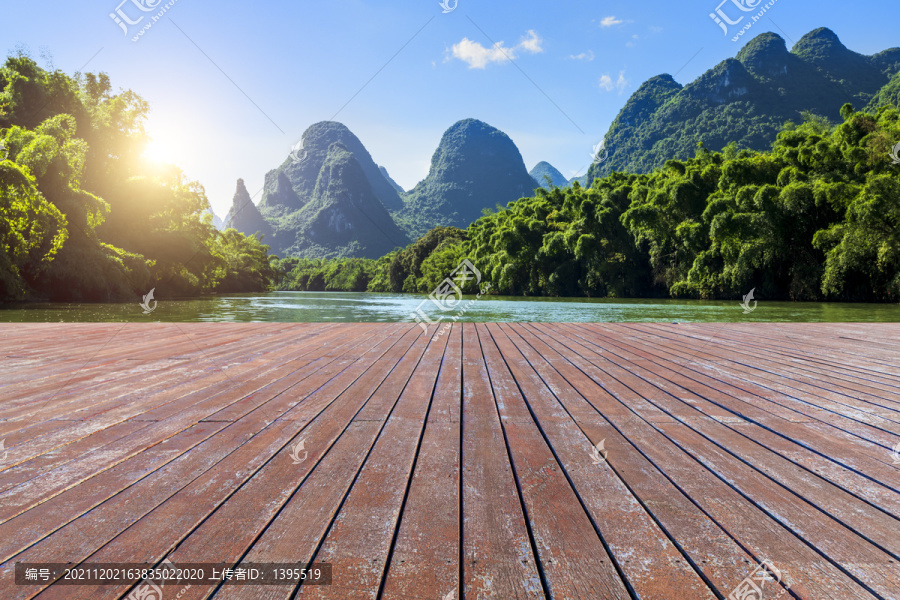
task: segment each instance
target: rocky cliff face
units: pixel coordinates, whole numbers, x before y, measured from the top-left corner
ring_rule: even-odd
[[[247,235],[253,235],[259,233],[266,236],[268,242],[272,234],[272,228],[263,218],[257,207],[253,202],[242,179],[238,179],[236,190],[231,207],[225,219],[225,228],[233,228]]]
[[[408,245],[410,241],[397,226],[374,192],[362,167],[354,154],[339,141],[330,146],[319,172],[311,196],[301,209],[280,220],[280,228],[277,236],[283,254],[293,256],[306,256],[328,258],[349,256],[369,258],[378,258],[396,248]]]
[[[259,208],[265,216],[282,216],[300,208],[311,198],[320,171],[327,157],[331,144],[338,143],[344,145],[356,158],[373,192],[386,209],[399,210],[404,206],[398,192],[384,176],[361,141],[343,124],[335,122],[320,122],[309,127],[302,136],[302,148],[295,149],[281,165],[266,175],[263,197]],[[288,193],[284,184],[288,182],[293,194]]]

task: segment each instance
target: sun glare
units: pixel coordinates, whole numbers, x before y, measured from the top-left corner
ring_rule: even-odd
[[[171,160],[171,159],[167,150],[161,143],[155,140],[150,140],[147,144],[144,152],[142,156],[149,161],[156,163],[164,163]]]

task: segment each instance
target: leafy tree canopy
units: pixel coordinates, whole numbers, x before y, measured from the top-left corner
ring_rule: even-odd
[[[60,71],[46,71],[22,51],[0,67],[0,211],[0,300],[47,299],[58,301],[105,301],[131,299],[156,286],[159,297],[217,292],[266,290],[277,274],[260,240],[231,231],[221,233],[212,226],[205,190],[198,183],[187,180],[177,167],[151,164],[141,157],[148,139],[143,125],[150,106],[132,91],[114,92],[106,74],[82,74],[72,77]]]

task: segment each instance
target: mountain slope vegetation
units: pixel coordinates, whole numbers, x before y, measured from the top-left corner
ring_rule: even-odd
[[[769,147],[786,122],[801,122],[805,112],[826,118],[832,124],[840,123],[839,107],[848,102],[857,108],[865,108],[900,69],[900,49],[894,48],[872,56],[865,56],[847,49],[832,30],[820,27],[799,40],[789,52],[783,39],[775,33],[764,33],[749,41],[733,59],[727,59],[692,82],[682,87],[670,75],[661,75],[646,81],[628,101],[607,132],[604,142],[610,154],[608,160],[590,168],[588,182],[616,171],[647,173],[673,159],[681,160],[691,158],[699,141],[712,150],[720,150],[732,142],[742,149],[763,150]]]
[[[465,258],[470,259],[492,285],[492,294],[537,296],[637,297],[658,296],[737,300],[754,287],[758,299],[871,301],[896,302],[900,299],[900,169],[890,156],[891,148],[900,138],[900,113],[896,107],[885,107],[876,114],[857,112],[847,103],[842,109],[840,126],[810,115],[802,124],[785,126],[769,151],[739,150],[735,143],[716,153],[699,144],[692,159],[671,161],[647,174],[614,173],[595,180],[591,187],[538,189],[536,195],[510,203],[503,211],[484,216],[464,230],[433,232],[439,243],[417,244],[355,268],[365,271],[368,291],[430,292]],[[313,266],[292,265],[282,285],[289,288],[313,271],[327,277],[334,287],[341,279],[341,261]]]
[[[421,236],[433,227],[442,226],[466,227],[481,216],[482,212],[532,194],[535,188],[539,186],[529,174],[519,151],[510,138],[504,133],[479,120],[467,119],[455,124],[445,132],[437,149],[433,155],[428,176],[406,195],[404,208],[398,215],[399,224],[413,237]]]

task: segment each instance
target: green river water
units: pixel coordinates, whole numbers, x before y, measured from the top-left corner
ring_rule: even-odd
[[[518,322],[900,322],[900,304],[805,303],[771,302],[759,299],[755,309],[747,315],[738,301],[701,301],[645,299],[582,299],[499,297],[465,297],[454,309],[444,310],[423,296],[390,294],[314,292],[274,292],[261,294],[237,294],[179,300],[159,300],[151,314],[145,315],[138,301],[126,304],[32,304],[7,306],[0,310],[0,322],[149,322],[158,321],[181,322],[414,322],[413,314],[419,307],[429,319],[449,321],[455,316],[460,321],[488,322],[493,321]]]

